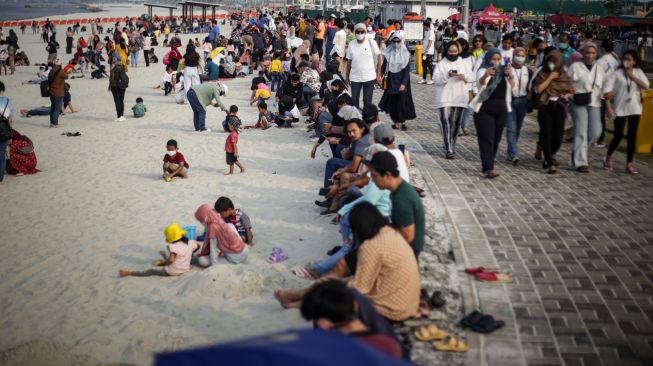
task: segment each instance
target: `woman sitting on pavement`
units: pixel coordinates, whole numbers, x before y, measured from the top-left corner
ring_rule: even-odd
[[[391,321],[396,322],[403,321],[416,315],[418,311],[420,291],[420,274],[415,256],[411,248],[400,233],[389,226],[386,218],[370,202],[362,202],[355,206],[350,213],[350,223],[354,236],[362,245],[346,259],[341,259],[335,269],[329,273],[328,278],[345,278],[353,274],[353,278],[347,284],[357,290],[370,299],[379,313]],[[283,307],[288,308],[299,307],[304,296],[311,288],[299,290],[276,290],[273,294]]]

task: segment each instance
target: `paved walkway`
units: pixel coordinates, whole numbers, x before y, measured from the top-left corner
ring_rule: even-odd
[[[413,153],[415,164],[422,172],[431,191],[440,195],[454,236],[454,252],[461,279],[465,314],[477,308],[507,322],[506,327],[488,336],[467,332],[471,349],[466,363],[470,365],[653,365],[653,227],[653,168],[639,164],[640,176],[629,176],[623,172],[624,155],[615,156],[615,170],[611,173],[600,168],[605,149],[591,148],[591,174],[582,174],[569,170],[564,164],[569,156],[570,144],[565,143],[557,158],[563,162],[557,175],[544,174],[533,156],[538,127],[533,119],[526,122],[520,142],[522,165],[513,166],[505,161],[505,137],[497,158],[500,177],[489,181],[480,175],[480,160],[473,122],[470,127],[472,134],[458,139],[456,161],[445,160],[441,149],[442,141],[433,106],[433,86],[416,85],[414,78],[413,93],[419,118],[411,123],[407,135],[419,144]],[[515,282],[505,285],[476,282],[463,273],[465,267],[480,265],[512,273]]]

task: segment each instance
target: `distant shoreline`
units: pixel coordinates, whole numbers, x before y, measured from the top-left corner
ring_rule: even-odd
[[[104,11],[104,9],[96,6],[80,3],[63,3],[59,4],[49,3],[2,3],[2,12],[0,12],[0,21],[8,21],[33,20],[31,19],[60,15],[65,15],[77,13],[96,13]]]

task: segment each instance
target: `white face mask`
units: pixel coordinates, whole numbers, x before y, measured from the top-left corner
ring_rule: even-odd
[[[176,151],[168,151],[166,152],[168,156],[173,157],[175,154],[176,156]]]
[[[624,68],[628,68],[629,69],[633,67],[633,62],[631,61],[623,61],[623,64]]]
[[[517,65],[523,65],[525,61],[525,57],[523,56],[515,56],[514,55],[513,60]]]
[[[356,37],[358,41],[363,41],[365,39],[366,35],[364,34],[356,34]]]
[[[551,62],[549,62],[548,65],[547,65],[550,71],[554,71],[555,67],[555,63]]]

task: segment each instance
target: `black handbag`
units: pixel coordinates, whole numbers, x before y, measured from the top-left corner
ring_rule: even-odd
[[[585,106],[590,104],[591,102],[592,91],[593,91],[595,85],[597,74],[597,70],[595,69],[599,66],[595,65],[594,64],[595,74],[594,79],[592,85],[591,90],[590,92],[582,93],[576,93],[573,95],[573,99],[574,105],[581,106]]]

